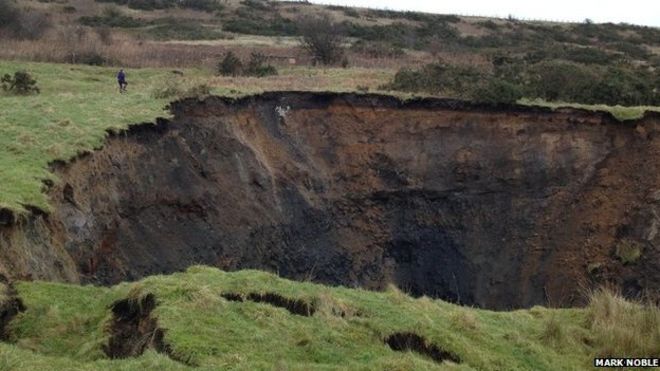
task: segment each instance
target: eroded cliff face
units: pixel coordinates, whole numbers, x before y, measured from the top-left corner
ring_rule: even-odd
[[[636,123],[618,123],[606,114],[511,107],[491,108],[444,100],[422,100],[405,103],[389,97],[301,93],[273,93],[232,102],[216,98],[183,101],[173,104],[174,120],[136,127],[111,137],[104,148],[55,169],[62,181],[50,189],[55,211],[38,222],[48,233],[31,232],[63,268],[34,270],[31,275],[106,284],[185,269],[192,264],[208,264],[229,270],[253,268],[275,271],[285,277],[377,289],[392,283],[415,295],[429,295],[461,303],[499,309],[543,305],[580,305],[585,288],[613,282],[629,296],[647,292],[657,296],[660,288],[659,222],[660,203],[659,116],[648,116]],[[624,265],[616,250],[639,249],[642,257]]]

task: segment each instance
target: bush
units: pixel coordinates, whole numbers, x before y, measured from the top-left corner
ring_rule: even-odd
[[[164,86],[154,89],[152,96],[157,99],[170,99],[174,98],[179,99],[205,96],[210,94],[210,87],[205,84],[200,84],[194,85],[188,88],[185,87],[186,82],[179,79],[172,79],[167,81]]]
[[[24,95],[37,94],[40,92],[35,79],[28,73],[24,71],[16,71],[13,76],[6,74],[0,79],[0,83],[2,90],[10,94],[20,95]]]
[[[274,75],[277,75],[278,73],[275,67],[267,63],[267,57],[260,53],[252,53],[251,57],[247,64],[244,64],[233,52],[229,52],[218,65],[217,69],[219,74],[226,76],[236,76],[240,75],[244,76],[263,77]]]
[[[303,48],[309,52],[315,62],[321,63],[325,65],[335,64],[341,61],[344,55],[343,44],[344,39],[338,25],[332,22],[327,14],[319,16],[308,16],[299,18],[297,24],[301,37],[301,44]]]
[[[496,103],[504,103],[513,104],[523,97],[523,91],[521,87],[515,84],[496,78],[490,78],[484,83],[478,85],[471,94],[472,99],[479,102],[495,104]]]
[[[443,63],[433,63],[425,66],[419,70],[413,70],[405,68],[401,69],[395,76],[393,82],[386,87],[390,89],[415,92],[425,92],[435,94],[440,93],[453,96],[466,98],[470,98],[470,93],[484,78],[484,74],[480,72],[472,67],[460,66],[454,66]]]
[[[102,15],[98,16],[85,16],[79,18],[79,22],[84,25],[92,27],[106,27],[129,28],[135,28],[143,25],[142,21],[123,14],[120,9],[114,6],[108,6],[103,11]]]
[[[246,68],[243,73],[245,76],[264,77],[273,75],[277,75],[278,73],[275,67],[269,64],[266,64],[267,58],[263,54],[259,53],[252,53],[250,61],[248,63]]]
[[[217,70],[220,75],[227,76],[237,76],[241,74],[243,66],[241,61],[234,53],[230,51],[226,55],[220,63],[218,63]]]

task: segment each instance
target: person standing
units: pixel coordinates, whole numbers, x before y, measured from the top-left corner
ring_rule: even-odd
[[[126,80],[126,76],[124,70],[122,69],[121,68],[117,75],[117,80],[119,85],[119,89],[120,93],[125,93],[126,91],[127,84]]]

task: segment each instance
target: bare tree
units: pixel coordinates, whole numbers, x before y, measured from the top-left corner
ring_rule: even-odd
[[[307,16],[300,17],[297,22],[298,31],[301,37],[301,46],[311,54],[315,62],[321,63],[325,65],[335,64],[341,61],[344,56],[343,44],[344,40],[341,29],[337,24],[333,22],[327,14]]]

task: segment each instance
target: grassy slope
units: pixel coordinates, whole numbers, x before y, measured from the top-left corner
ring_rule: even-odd
[[[39,369],[46,365],[55,369],[179,369],[185,367],[161,354],[150,352],[136,359],[111,361],[104,358],[100,347],[106,341],[104,329],[109,318],[108,306],[117,299],[148,293],[156,294],[159,305],[154,312],[175,354],[198,365],[200,369],[269,369],[275,366],[291,369],[476,369],[539,370],[588,369],[595,350],[588,345],[597,343],[588,329],[588,311],[583,309],[547,309],[538,307],[512,312],[495,312],[462,307],[427,298],[413,299],[395,289],[380,293],[344,288],[334,288],[308,283],[296,283],[265,273],[254,271],[227,273],[211,268],[193,267],[186,272],[167,276],[154,276],[137,283],[126,283],[109,289],[39,282],[19,284],[17,288],[28,309],[11,323],[15,344],[0,344],[0,369]],[[463,360],[463,364],[438,363],[417,354],[394,352],[381,340],[397,331],[412,331],[425,337],[439,346],[456,354]],[[224,292],[275,292],[289,298],[303,299],[316,305],[318,311],[311,317],[298,316],[267,304],[231,302],[219,297]],[[346,312],[346,317],[334,315],[338,311]]]
[[[98,147],[102,142],[107,128],[119,128],[131,123],[150,121],[165,114],[163,108],[167,101],[152,99],[150,85],[163,78],[168,72],[164,70],[143,70],[140,74],[128,75],[133,85],[142,87],[139,91],[133,88],[128,95],[117,95],[114,69],[83,66],[11,62],[1,61],[0,73],[12,73],[17,70],[26,69],[37,78],[42,94],[26,97],[0,96],[0,206],[20,210],[24,203],[48,209],[47,200],[43,193],[41,180],[53,177],[47,169],[47,163],[55,159],[68,159],[78,152]]]

